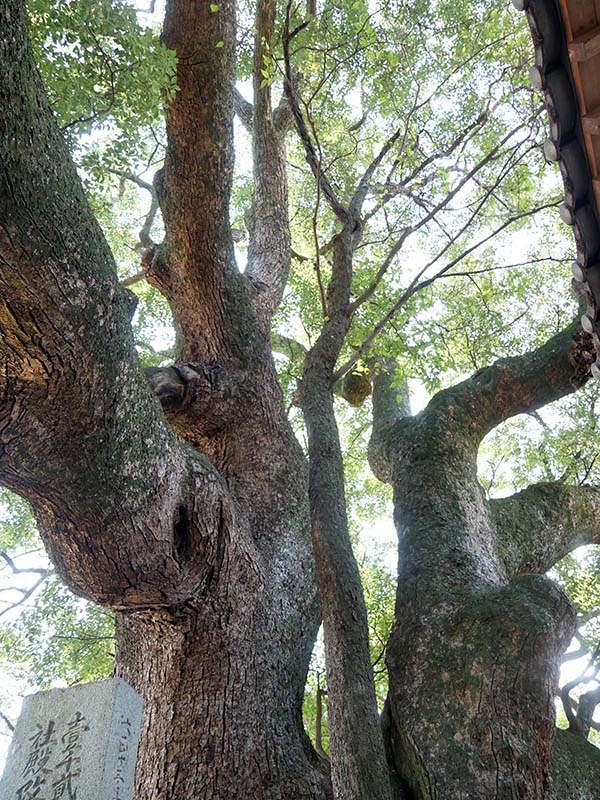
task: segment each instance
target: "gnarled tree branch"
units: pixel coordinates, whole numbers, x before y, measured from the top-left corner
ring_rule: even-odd
[[[510,577],[525,573],[545,573],[559,560],[580,545],[600,543],[600,488],[589,486],[570,486],[563,483],[540,483],[532,486],[510,497],[490,500],[490,509],[497,533],[498,546]]]
[[[159,400],[167,417],[176,429],[181,428],[189,440],[192,430],[197,429],[203,436],[214,433],[232,421],[233,415],[238,411],[243,389],[242,377],[226,372],[217,362],[209,364],[193,363],[175,365],[168,367],[147,367],[144,371],[150,387]]]
[[[233,528],[230,501],[226,487],[208,460],[182,447],[165,421],[161,409],[150,394],[137,360],[128,319],[127,298],[119,285],[112,255],[89,207],[80,182],[47,101],[29,48],[23,2],[9,0],[3,11],[11,33],[0,40],[2,135],[0,142],[0,482],[29,500],[49,553],[63,579],[79,594],[116,608],[176,605],[199,593],[216,574]]]
[[[585,384],[590,375],[590,367],[594,357],[591,338],[583,332],[577,321],[555,335],[537,349],[519,356],[500,359],[490,366],[479,371],[465,381],[438,393],[423,414],[444,414],[448,424],[461,427],[476,447],[487,433],[502,422],[517,414],[530,412],[571,393]]]

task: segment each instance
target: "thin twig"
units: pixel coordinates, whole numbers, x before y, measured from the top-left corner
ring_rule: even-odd
[[[23,568],[17,567],[12,557],[11,557],[4,551],[0,551],[0,558],[2,558],[10,568],[13,574],[23,574],[27,573],[43,575],[48,575],[49,570],[45,568]]]
[[[17,590],[23,592],[21,599],[12,604],[0,612],[0,617],[4,616],[27,601],[47,578],[54,572],[48,570],[48,573],[40,578],[27,590]]]

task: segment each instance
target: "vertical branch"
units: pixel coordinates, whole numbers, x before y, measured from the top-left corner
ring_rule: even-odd
[[[177,71],[178,91],[166,107],[167,148],[161,198],[171,249],[183,245],[176,240],[180,225],[193,222],[190,233],[194,243],[206,249],[208,241],[216,241],[222,246],[228,246],[231,238],[228,219],[234,160],[233,139],[233,86],[235,74],[235,3],[231,0],[222,0],[214,12],[210,4],[191,0],[168,0],[166,10],[162,38],[165,45],[176,52],[178,61]]]
[[[247,276],[261,286],[260,301],[268,320],[280,301],[288,278],[291,260],[291,242],[289,226],[286,150],[284,142],[285,130],[281,131],[274,125],[271,85],[275,64],[272,49],[276,9],[276,0],[258,0],[256,10],[253,75],[254,108],[252,117],[253,161],[254,180]]]
[[[165,246],[151,252],[145,264],[148,279],[162,291],[170,302],[177,328],[185,340],[180,356],[188,360],[208,361],[217,358],[224,362],[245,359],[254,337],[254,321],[245,290],[245,284],[236,267],[229,213],[234,164],[233,133],[236,26],[235,0],[223,0],[218,4],[188,0],[168,0],[162,38],[165,45],[176,52],[178,90],[166,109],[167,146],[164,169],[157,177],[156,186],[165,226]]]
[[[372,358],[369,363],[373,377],[373,415],[372,434],[369,442],[368,451],[369,463],[374,474],[384,482],[391,482],[391,465],[390,458],[386,450],[388,432],[401,419],[411,416],[410,400],[408,385],[404,380],[399,388],[395,381],[397,362],[390,358]]]
[[[313,546],[322,603],[329,706],[331,765],[334,797],[367,800],[385,800],[390,797],[390,785],[379,719],[369,645],[367,613],[360,575],[350,540],[344,483],[344,466],[333,401],[333,370],[349,326],[348,304],[352,275],[354,229],[349,222],[334,239],[332,276],[327,293],[329,315],[325,319],[319,338],[307,356],[300,391],[300,401],[307,427],[309,446],[309,492]]]
[[[350,296],[353,272],[353,256],[361,234],[360,201],[349,210],[340,201],[323,170],[318,135],[308,112],[309,131],[292,76],[290,43],[306,23],[291,30],[291,0],[287,2],[284,34],[285,88],[299,136],[317,185],[318,200],[323,196],[343,227],[333,238],[332,274],[325,297],[325,315],[319,338],[307,356],[299,397],[307,428],[309,448],[309,492],[313,546],[322,605],[329,705],[331,764],[334,797],[355,800],[386,800],[392,796],[379,718],[370,652],[367,614],[360,574],[350,539],[344,483],[344,466],[333,401],[333,372],[351,322]],[[313,231],[316,235],[317,206],[313,220]]]
[[[322,278],[320,259],[321,256],[318,232],[318,216],[320,207],[321,193],[320,179],[321,169],[321,155],[319,152],[319,159],[317,167],[316,186],[316,195],[314,208],[311,221],[312,230],[315,249],[315,270],[319,293],[322,315],[324,318],[328,316],[326,296]]]

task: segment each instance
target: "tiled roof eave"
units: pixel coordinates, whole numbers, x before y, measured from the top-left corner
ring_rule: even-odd
[[[572,226],[577,246],[577,255],[572,267],[575,292],[586,299],[587,309],[582,318],[582,326],[593,338],[597,356],[591,372],[600,378],[600,231],[599,212],[600,190],[596,152],[600,153],[600,113],[597,118],[586,106],[597,93],[600,100],[600,24],[595,26],[595,4],[588,1],[589,9],[579,0],[512,0],[515,7],[526,12],[535,48],[535,63],[529,72],[533,86],[543,93],[549,118],[550,135],[544,146],[546,160],[558,162],[564,182],[565,202],[560,211],[561,218]],[[592,133],[596,122],[597,134]]]

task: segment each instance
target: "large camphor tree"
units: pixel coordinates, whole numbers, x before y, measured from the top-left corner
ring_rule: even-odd
[[[543,574],[577,546],[600,541],[600,492],[589,485],[543,482],[504,499],[488,499],[477,478],[477,455],[484,436],[516,414],[531,413],[585,385],[595,357],[591,338],[574,323],[566,300],[552,324],[525,310],[510,327],[489,305],[509,310],[531,295],[544,268],[563,282],[561,239],[545,213],[561,200],[538,155],[544,122],[541,100],[526,82],[532,42],[522,20],[502,3],[342,3],[167,0],[160,45],[127,4],[1,0],[0,10],[0,482],[29,503],[52,563],[72,591],[116,613],[116,671],[145,696],[145,722],[138,765],[136,800],[322,799],[597,798],[600,760],[587,738],[594,702],[569,708],[571,729],[556,740],[554,703],[560,659],[576,628],[575,611],[564,593]],[[361,437],[371,408],[370,468],[392,491],[400,554],[395,617],[387,648],[389,692],[382,715],[378,714],[362,585],[352,543],[337,417],[355,406]],[[330,760],[314,749],[302,726],[302,702],[310,655],[322,619],[327,666]],[[419,377],[435,389],[445,384],[434,372],[453,358],[447,321],[459,309],[485,308],[483,335],[462,324],[466,345],[451,376],[475,374],[440,390],[420,414],[410,417],[405,378]],[[166,300],[176,335],[172,353],[153,353],[138,341],[139,329]],[[137,212],[129,185],[148,190],[151,208],[141,228],[133,270],[125,229]],[[512,260],[531,269],[493,291],[490,275],[506,264],[511,234],[527,254]],[[548,237],[530,252],[534,219]],[[110,198],[121,204],[121,218],[110,214]]]

